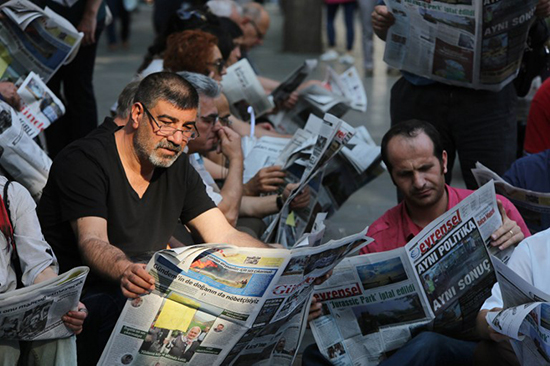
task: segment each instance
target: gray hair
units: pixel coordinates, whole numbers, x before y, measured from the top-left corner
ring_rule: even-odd
[[[219,17],[226,17],[230,18],[233,12],[235,11],[241,16],[243,12],[242,7],[235,2],[230,0],[211,0],[206,3],[206,5],[212,13]]]
[[[122,91],[119,96],[117,101],[116,112],[116,117],[123,119],[127,119],[131,111],[131,108],[133,104],[134,98],[140,83],[140,80],[136,80],[129,83]]]
[[[242,13],[242,15],[245,16],[253,21],[257,23],[261,21],[262,9],[261,7],[257,6],[254,4],[248,3],[243,6]]]
[[[218,98],[221,92],[221,89],[216,81],[209,77],[201,74],[190,72],[184,71],[176,73],[189,82],[195,89],[199,95],[203,95],[209,98]]]

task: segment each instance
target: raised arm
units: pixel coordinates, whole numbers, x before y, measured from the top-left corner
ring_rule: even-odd
[[[132,262],[125,254],[122,250],[110,244],[107,233],[107,221],[99,217],[83,217],[71,222],[72,228],[77,238],[79,249],[84,262],[96,273],[107,279],[120,283],[123,295],[130,298],[135,298],[141,295],[148,293],[154,289],[154,278],[145,271],[145,264],[140,264]]]
[[[387,32],[390,27],[395,23],[395,19],[392,13],[388,10],[387,6],[383,5],[376,5],[371,16],[372,18],[372,23],[373,29],[376,35],[381,39],[385,41],[387,36]]]

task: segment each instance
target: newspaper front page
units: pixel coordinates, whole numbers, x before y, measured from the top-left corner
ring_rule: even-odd
[[[67,272],[49,280],[27,287],[5,293],[0,295],[0,339],[27,340],[44,340],[71,337],[74,333],[62,323],[62,316],[68,312],[77,308],[83,286],[89,271],[89,267],[77,267]]]
[[[530,25],[534,19],[536,0],[499,0],[483,1],[467,0],[434,2],[413,0],[388,0],[386,3],[396,19],[395,24],[388,30],[384,59],[390,66],[436,81],[459,86],[496,91],[501,89],[515,78],[521,61]]]
[[[315,247],[307,246],[291,250],[281,249],[238,248],[227,245],[201,245],[157,252],[146,267],[156,280],[156,289],[150,294],[127,302],[99,363],[103,365],[121,365],[131,359],[134,364],[147,365],[159,362],[164,365],[177,365],[187,363],[194,365],[253,365],[291,365],[295,356],[305,329],[314,280],[327,273],[347,255],[355,253],[368,242],[365,229],[360,233]]]
[[[504,304],[504,310],[497,312],[489,312],[486,317],[487,321],[494,330],[511,338],[511,343],[521,365],[548,365],[550,361],[550,296],[534,287],[499,260],[493,258],[493,262]]]
[[[62,116],[65,112],[65,107],[57,97],[34,72],[30,72],[23,84],[19,87],[17,92],[21,98],[21,109],[18,113],[21,124],[27,134],[32,138],[36,137],[38,134]]]
[[[48,7],[44,10],[26,0],[11,0],[0,6],[1,15],[0,20],[0,78],[15,82],[20,78],[24,78],[32,70],[47,82],[60,66],[72,59],[78,50],[83,34],[78,32],[68,21],[52,11]]]
[[[508,183],[497,174],[481,164],[477,161],[476,166],[472,171],[478,185],[482,185],[492,179],[494,181],[496,192],[509,199],[517,208],[532,234],[534,234],[550,227],[550,193],[538,192],[515,187]]]
[[[347,259],[335,268],[333,277],[316,289],[315,297],[323,303],[323,316],[311,322],[311,327],[320,351],[336,365],[367,365],[379,363],[384,357],[384,353],[400,347],[422,329],[428,329],[453,336],[467,339],[472,336],[478,311],[484,301],[490,294],[495,278],[489,252],[494,252],[489,243],[491,235],[501,224],[493,185],[491,181],[426,227],[404,247],[386,252],[369,254]],[[337,337],[327,337],[326,329],[337,329]],[[508,252],[499,254],[508,259]]]

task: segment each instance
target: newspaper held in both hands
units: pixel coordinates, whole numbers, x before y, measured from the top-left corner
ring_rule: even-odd
[[[490,294],[495,278],[489,252],[495,252],[489,243],[491,234],[503,224],[498,211],[493,183],[490,182],[473,193],[457,205],[435,220],[403,247],[391,251],[364,255],[346,259],[335,268],[332,277],[316,289],[315,295],[323,304],[323,315],[310,323],[315,338],[321,352],[336,365],[367,365],[380,363],[385,352],[399,348],[411,338],[422,327],[428,326],[435,331],[459,337],[471,336],[479,308]]]
[[[21,122],[21,115],[5,102],[0,101],[0,164],[14,179],[25,187],[31,194],[35,201],[39,200],[47,179],[52,162],[48,156],[26,132],[24,127]]]
[[[31,138],[35,137],[52,123],[61,117],[65,112],[65,107],[59,99],[34,72],[30,72],[23,84],[19,87],[17,92],[21,98],[22,109],[18,112],[21,124],[26,132]]]
[[[511,338],[511,344],[521,365],[548,365],[550,361],[550,296],[536,288],[522,278],[498,259],[492,258],[505,309],[499,312],[488,312],[486,318],[488,323],[494,330]]]
[[[316,59],[309,59],[304,61],[304,63],[285,79],[271,94],[272,99],[275,105],[278,105],[289,97],[290,94],[296,90],[299,86],[307,77],[317,66],[318,62]]]
[[[517,208],[529,229],[532,234],[534,234],[550,227],[550,193],[538,192],[515,187],[508,183],[497,174],[477,161],[475,168],[472,171],[478,185],[483,185],[491,179],[495,181],[495,188],[497,193],[502,195],[510,200]]]
[[[83,34],[78,32],[67,20],[47,8],[44,10],[26,0],[11,0],[0,6],[0,11],[4,16],[0,17],[0,41],[4,47],[4,51],[0,57],[0,78],[15,81],[26,76],[31,70],[38,74],[46,83],[51,77],[62,65],[75,56],[81,41]]]
[[[292,250],[247,248],[216,244],[207,244],[157,252],[149,263],[147,269],[156,281],[156,288],[152,293],[133,300],[128,300],[100,360],[99,365],[118,365],[125,359],[131,359],[133,364],[147,365],[159,362],[165,365],[222,365],[264,364],[291,365],[295,357],[305,330],[314,279],[327,273],[345,256],[356,252],[368,242],[365,229],[361,233],[317,246],[307,246]]]
[[[68,311],[76,310],[85,280],[89,271],[89,267],[77,267],[65,273],[46,281],[13,291],[0,294],[0,339],[25,340],[44,340],[72,337],[73,332],[66,327],[61,319]]]
[[[476,89],[499,91],[516,77],[526,43],[529,28],[535,18],[534,14],[537,1],[531,0],[448,2],[444,3],[390,0],[386,4],[395,17],[395,23],[388,30],[384,59],[390,66],[439,82]]]

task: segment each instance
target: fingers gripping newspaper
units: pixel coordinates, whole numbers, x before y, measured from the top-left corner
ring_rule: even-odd
[[[388,29],[384,59],[389,65],[436,81],[459,86],[496,91],[500,90],[516,77],[526,43],[529,28],[535,18],[534,14],[537,0],[508,0],[437,2],[410,0],[388,0],[386,3],[396,19],[394,25]]]
[[[528,227],[530,232],[534,234],[550,227],[550,193],[538,192],[514,187],[503,179],[497,174],[481,164],[477,161],[476,166],[472,171],[478,185],[482,185],[491,180],[495,180],[495,188],[497,193],[502,195],[509,199],[517,208]]]
[[[326,274],[346,255],[355,253],[368,242],[365,229],[360,233],[315,247],[303,247],[291,250],[277,249],[239,248],[223,244],[201,245],[157,252],[147,266],[148,271],[156,280],[156,289],[150,294],[127,302],[99,363],[103,365],[120,365],[132,359],[132,364],[147,365],[159,362],[163,365],[177,365],[187,363],[194,365],[291,365],[305,329],[314,280]]]
[[[66,338],[74,334],[65,326],[62,321],[62,316],[71,310],[76,310],[84,283],[89,271],[89,267],[77,267],[67,272],[49,280],[31,286],[0,294],[0,339],[25,340],[44,340],[62,338]]]
[[[524,365],[550,365],[550,295],[543,292],[533,286],[522,278],[498,259],[493,258],[493,263],[504,305],[504,310],[497,312],[489,312],[486,316],[487,321],[494,330],[510,337],[512,346],[520,363]]]
[[[15,82],[18,78],[24,78],[31,70],[38,74],[46,83],[62,64],[70,62],[78,50],[83,34],[78,32],[69,22],[48,8],[42,9],[27,0],[11,0],[0,6],[0,43],[2,47],[0,54],[0,77],[4,79],[8,79]]]
[[[384,353],[399,348],[422,329],[428,329],[458,337],[467,337],[474,327],[478,311],[484,301],[490,294],[495,278],[489,252],[496,253],[488,243],[491,235],[502,223],[497,206],[494,185],[490,182],[479,189],[456,206],[435,220],[410,241],[405,247],[386,252],[363,255],[345,259],[335,269],[332,277],[316,289],[314,296],[323,303],[323,315],[310,323],[312,331],[321,352],[336,365],[365,365],[378,364],[384,357]],[[498,253],[501,258],[507,259],[509,253]]]

